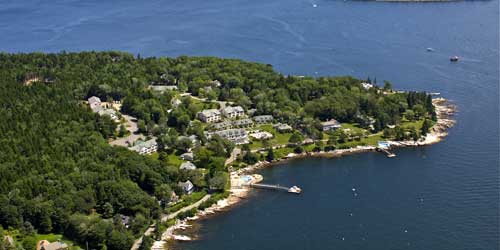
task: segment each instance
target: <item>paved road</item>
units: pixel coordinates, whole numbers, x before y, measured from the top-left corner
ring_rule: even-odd
[[[225,164],[226,166],[230,164],[237,159],[238,155],[241,154],[241,149],[236,147],[235,147],[231,153],[230,157],[227,160],[226,158]]]
[[[211,196],[209,193],[202,198],[198,201],[173,213],[167,215],[163,215],[160,222],[164,222],[174,218],[179,214],[183,212],[185,212],[198,207],[204,202],[208,200]],[[141,245],[143,236],[142,236],[138,239],[136,239],[132,247],[131,246],[131,250],[137,250],[140,246]],[[144,236],[148,236],[152,234],[154,232],[155,224],[156,223],[154,223],[149,226],[149,228],[145,231]]]
[[[126,137],[121,138],[114,140],[109,143],[111,145],[121,146],[128,147],[129,143],[127,142],[132,143],[140,139],[144,139],[145,137],[141,134],[136,134],[134,133],[138,130],[137,123],[137,119],[134,117],[127,115],[121,115],[125,118],[126,122],[126,128],[130,133],[130,135]]]
[[[201,98],[191,95],[191,93],[188,94],[190,95],[187,95],[194,99],[205,102],[205,101],[218,103],[221,109],[225,108],[227,104],[231,104],[230,105],[234,104],[234,102],[222,101],[212,100],[208,100],[205,98]]]
[[[185,212],[198,207],[204,202],[208,200],[211,196],[212,195],[208,194],[206,195],[198,201],[190,205],[179,210],[175,212],[162,217],[161,221],[164,222],[174,218],[179,214],[183,212]]]

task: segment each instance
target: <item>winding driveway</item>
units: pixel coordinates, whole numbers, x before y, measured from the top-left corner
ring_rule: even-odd
[[[208,200],[211,196],[209,193],[202,198],[196,202],[177,211],[173,213],[165,215],[162,216],[161,221],[162,222],[169,221],[167,220],[173,219],[179,214],[183,212],[185,212],[198,207],[204,202]],[[148,236],[152,234],[154,230],[155,226],[155,222],[149,226],[149,227],[145,232],[140,238],[136,240],[131,248],[131,250],[137,250],[140,246],[141,245],[143,236]]]

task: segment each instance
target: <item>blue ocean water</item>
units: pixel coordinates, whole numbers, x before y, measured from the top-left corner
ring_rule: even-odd
[[[200,222],[199,240],[176,245],[180,249],[434,249],[499,249],[499,5],[498,1],[470,1],[443,3],[395,3],[325,0],[227,0],[213,1],[195,0],[97,1],[93,0],[13,1],[0,0],[0,51],[15,52],[45,52],[93,50],[122,50],[145,56],[210,55],[269,63],[284,74],[313,75],[351,75],[392,81],[397,88],[438,92],[458,105],[457,124],[444,141],[436,145],[414,149],[399,149],[397,158],[389,159],[377,154],[363,154],[334,159],[309,159],[291,162],[261,171],[267,182],[303,186],[304,194],[297,196],[274,192],[258,191],[235,209]],[[448,59],[455,54],[462,58],[458,63],[450,63]],[[427,52],[426,47],[432,47],[435,52]],[[355,197],[352,188],[359,194]]]

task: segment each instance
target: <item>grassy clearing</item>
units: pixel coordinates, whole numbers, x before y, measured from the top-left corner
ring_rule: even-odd
[[[179,156],[180,154],[176,151],[173,152],[167,155],[167,161],[170,165],[177,166],[177,167],[181,165],[183,161]],[[159,153],[157,152],[155,152],[150,155],[153,159],[158,159],[159,155]]]
[[[270,146],[271,145],[275,146],[279,145],[283,145],[288,144],[289,138],[291,137],[292,133],[280,133],[273,128],[271,124],[266,124],[264,125],[260,125],[255,128],[255,130],[260,130],[268,132],[272,134],[273,134],[273,138],[268,141]],[[256,149],[263,148],[263,145],[262,141],[258,140],[252,140],[252,144],[250,146],[251,149]]]
[[[415,129],[420,130],[423,124],[424,120],[425,119],[421,119],[416,121],[410,122],[412,121],[407,121],[407,120],[402,122],[401,125],[402,128],[406,128],[415,127]]]
[[[207,194],[205,191],[200,191],[202,192],[193,192],[192,194],[183,196],[181,201],[170,207],[166,208],[166,212],[168,213],[172,213],[177,211],[198,201],[202,198]]]

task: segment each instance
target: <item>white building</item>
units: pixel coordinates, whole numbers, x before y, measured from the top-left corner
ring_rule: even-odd
[[[88,101],[90,108],[94,111],[92,112],[97,112],[101,110],[101,101],[99,97],[93,96],[89,98],[88,97]]]
[[[273,129],[274,127],[278,132],[283,133],[292,131],[293,129],[290,125],[282,123],[278,123],[273,125]]]
[[[235,127],[241,127],[239,128],[246,127],[254,126],[252,125],[254,124],[252,120],[248,118],[243,119],[237,120],[236,120],[232,122],[232,125]]]
[[[242,116],[245,114],[244,109],[240,106],[237,106],[233,107],[224,107],[226,108],[222,109],[222,113],[225,117],[230,118],[234,118]]]
[[[194,154],[191,152],[187,152],[183,154],[179,157],[182,159],[188,161],[193,161],[194,159]],[[182,168],[182,165],[181,166]]]
[[[137,152],[142,155],[146,154],[150,154],[156,152],[158,147],[157,143],[155,139],[150,139],[152,140],[145,141],[141,141],[132,147],[129,148],[129,149]]]
[[[253,119],[257,124],[272,123],[274,119],[272,115],[260,115],[258,116],[254,116]]]
[[[369,83],[365,82],[363,82],[360,84],[364,87],[363,88],[367,90],[373,88],[373,85]]]
[[[179,181],[178,186],[181,187],[186,194],[191,194],[194,190],[194,186],[191,181],[187,180],[189,181],[184,182],[180,182]]]
[[[340,128],[341,128],[341,124],[336,120],[335,119],[331,119],[331,120],[324,122],[321,123],[323,131],[329,131],[334,130]]]
[[[181,164],[179,169],[182,170],[196,170],[197,168],[192,162],[188,161],[186,162],[184,162]]]
[[[207,109],[198,113],[198,119],[199,119],[204,122],[208,123],[212,123],[220,121],[222,117],[221,118],[221,113],[219,110],[215,109]]]
[[[258,140],[264,140],[273,138],[273,135],[271,133],[264,131],[260,132],[259,130],[259,132],[255,132],[250,134],[250,138],[251,137]]]
[[[236,144],[245,144],[249,143],[248,138],[248,134],[246,130],[244,129],[226,129],[228,130],[217,131],[213,133],[223,138],[235,143]]]

